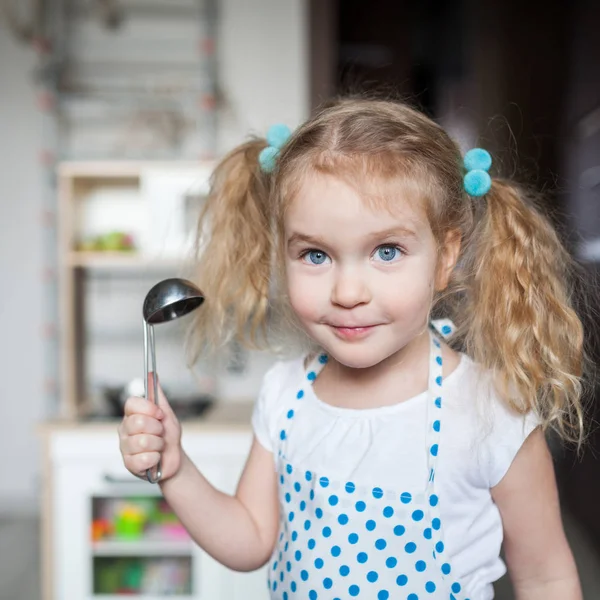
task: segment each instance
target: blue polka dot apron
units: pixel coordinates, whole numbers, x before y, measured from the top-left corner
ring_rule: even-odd
[[[435,487],[435,474],[439,449],[442,409],[442,356],[440,343],[432,328],[431,333],[427,417],[428,479],[424,489],[387,489],[383,481],[380,487],[365,486],[353,481],[337,481],[328,474],[297,469],[286,458],[287,442],[293,434],[294,417],[302,408],[304,389],[299,389],[287,408],[284,426],[281,430],[277,461],[279,478],[280,524],[279,533],[268,571],[268,584],[272,599],[344,600],[356,598],[383,600],[417,600],[430,599],[468,600],[460,582],[453,577],[452,566],[446,557],[439,507],[440,502]],[[326,355],[318,355],[307,368],[305,385],[311,385],[328,359]],[[451,331],[447,321],[441,320],[432,323],[443,335]]]

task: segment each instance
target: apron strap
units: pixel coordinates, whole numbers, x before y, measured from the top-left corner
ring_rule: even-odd
[[[301,408],[304,401],[305,394],[305,390],[312,385],[328,360],[327,355],[322,351],[318,351],[310,360],[304,370],[302,386],[297,391],[295,396],[291,401],[286,411],[286,417],[279,433],[280,442],[278,452],[278,457],[285,457],[290,433],[290,431],[293,427],[294,417],[297,411]]]
[[[451,322],[446,319],[431,322],[430,338],[429,379],[428,385],[427,418],[426,446],[428,465],[428,488],[432,488],[435,480],[435,471],[440,450],[439,446],[443,400],[442,390],[443,386],[443,364],[441,344],[435,332],[440,331],[441,335],[445,337],[453,330]]]
[[[326,353],[321,350],[316,353],[310,360],[307,365],[305,371],[305,376],[308,383],[312,384],[328,361],[328,357]]]
[[[438,319],[430,321],[432,326],[444,339],[448,339],[457,328],[451,320],[446,318]]]

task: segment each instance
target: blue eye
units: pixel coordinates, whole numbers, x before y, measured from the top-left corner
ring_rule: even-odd
[[[328,258],[327,254],[322,251],[318,250],[310,250],[303,254],[302,258],[310,264],[316,265],[320,265],[326,262]]]
[[[388,245],[384,245],[379,247],[376,251],[376,255],[381,261],[386,262],[391,262],[398,258],[402,255],[402,251],[396,246]]]

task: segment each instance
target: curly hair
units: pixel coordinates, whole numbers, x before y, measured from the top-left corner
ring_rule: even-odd
[[[319,172],[348,180],[369,202],[392,203],[410,197],[422,202],[440,252],[448,233],[460,233],[461,252],[448,287],[436,297],[432,311],[440,310],[458,325],[451,342],[493,373],[499,394],[515,410],[524,414],[534,410],[545,428],[552,427],[566,440],[580,442],[583,433],[582,378],[584,368],[583,327],[572,303],[573,262],[547,218],[538,210],[525,190],[513,182],[494,177],[491,189],[481,200],[468,197],[463,188],[464,169],[460,149],[441,126],[415,109],[394,101],[344,97],[327,103],[293,133],[278,157],[276,169],[270,175],[261,172],[257,158],[267,141],[256,138],[234,149],[221,161],[214,173],[211,190],[198,226],[198,282],[206,294],[207,304],[197,313],[193,328],[194,354],[217,349],[234,338],[251,347],[268,347],[270,315],[285,310],[285,299],[274,293],[278,285],[285,287],[278,249],[283,240],[283,215],[309,174]]]

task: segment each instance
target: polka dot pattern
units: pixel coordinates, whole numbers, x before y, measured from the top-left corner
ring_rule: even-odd
[[[293,431],[293,425],[305,397],[305,390],[299,390],[281,415],[278,458],[280,482],[280,532],[270,565],[268,581],[271,599],[283,600],[296,598],[322,599],[357,598],[384,600],[399,598],[414,600],[443,597],[467,600],[460,584],[452,573],[451,561],[445,550],[439,507],[441,502],[434,490],[435,463],[440,452],[439,435],[441,430],[442,386],[442,360],[439,342],[432,336],[432,355],[430,374],[431,409],[428,413],[428,460],[429,480],[426,491],[409,489],[391,491],[383,485],[366,487],[361,481],[338,481],[332,474],[303,469],[286,459],[286,448]],[[327,361],[326,355],[319,355],[306,371],[306,385],[312,384]],[[338,592],[334,598],[330,590]]]

